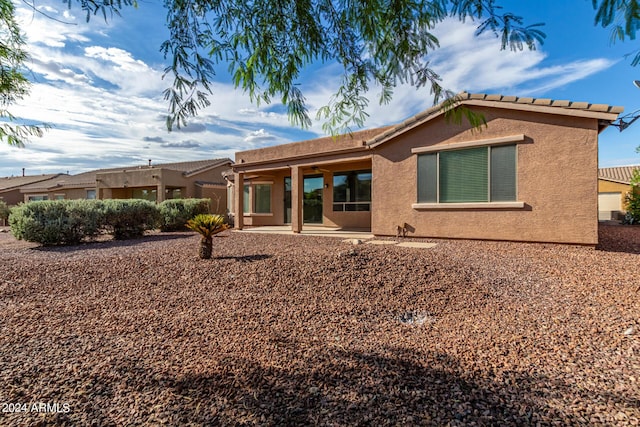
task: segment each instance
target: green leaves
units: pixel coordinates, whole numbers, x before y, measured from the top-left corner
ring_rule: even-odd
[[[42,136],[44,130],[48,129],[48,125],[19,124],[17,119],[6,108],[22,99],[29,93],[30,83],[23,74],[24,64],[29,57],[24,47],[25,43],[21,36],[19,26],[15,20],[13,3],[9,0],[0,0],[0,126],[0,140],[6,141],[10,145],[23,146],[30,136]]]
[[[599,24],[604,28],[611,27],[610,41],[612,44],[618,41],[625,41],[626,39],[635,40],[636,36],[636,32],[640,29],[640,3],[636,0],[592,0],[592,4],[596,12],[595,21],[595,25]],[[640,50],[636,50],[626,56],[634,55],[631,65],[636,67],[640,62]]]
[[[238,0],[166,0],[167,22],[171,35],[160,50],[171,60],[164,74],[172,77],[172,86],[165,91],[165,99],[169,101],[168,128],[184,126],[189,117],[209,104],[210,82],[215,76],[215,65],[221,62],[227,63],[234,85],[244,90],[255,104],[270,103],[276,98],[285,105],[292,123],[303,128],[312,125],[308,109],[298,80],[303,69],[324,62],[335,62],[343,70],[339,86],[327,105],[318,109],[317,116],[325,120],[324,129],[335,134],[353,125],[362,126],[366,119],[369,100],[365,95],[371,87],[380,87],[379,103],[389,102],[397,85],[407,83],[420,87],[429,86],[435,102],[440,101],[445,92],[426,58],[439,44],[431,30],[447,16],[481,20],[477,33],[490,30],[500,37],[503,49],[508,45],[512,49],[533,48],[546,37],[539,29],[541,24],[523,26],[521,18],[511,14],[499,14],[493,0],[436,0],[427,2],[407,0],[296,0],[255,0],[250,2]],[[209,59],[204,59],[201,52],[207,52]],[[317,79],[322,84],[323,75]]]
[[[397,85],[409,83],[418,88],[429,87],[434,103],[441,101],[447,92],[440,86],[440,77],[431,69],[427,57],[440,44],[431,31],[448,16],[479,21],[478,34],[491,30],[501,41],[503,49],[509,46],[512,50],[533,49],[546,38],[539,24],[524,26],[522,18],[509,13],[500,14],[494,0],[251,0],[165,0],[169,37],[159,49],[169,61],[163,76],[171,82],[163,94],[168,104],[167,128],[182,127],[203,108],[209,106],[216,66],[225,63],[236,87],[242,89],[256,105],[278,100],[286,106],[291,122],[297,126],[308,127],[312,124],[305,98],[299,86],[300,73],[306,68],[329,62],[341,67],[342,75],[338,82],[324,82],[325,76],[317,75],[318,85],[339,85],[328,104],[318,109],[317,116],[325,120],[324,129],[334,134],[341,132],[353,125],[362,126],[368,116],[366,110],[370,102],[366,95],[371,87],[379,87],[378,103],[389,103]],[[101,12],[107,20],[108,13],[117,14],[125,6],[137,6],[136,0],[76,0],[87,13],[88,18]],[[63,0],[71,5],[73,0]]]
[[[200,234],[205,239],[209,239],[213,236],[229,229],[229,225],[225,223],[225,219],[223,215],[202,214],[197,215],[186,223],[187,228]]]

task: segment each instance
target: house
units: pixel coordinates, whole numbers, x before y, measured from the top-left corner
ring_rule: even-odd
[[[626,166],[603,168],[599,168],[598,179],[598,216],[599,220],[620,220],[625,210],[625,197],[632,190],[631,181],[635,169],[640,169],[640,165]]]
[[[226,184],[223,179],[222,172],[230,167],[231,159],[226,158],[174,163],[138,166],[99,169],[75,175],[62,175],[50,180],[22,186],[20,190],[25,202],[37,200],[73,199],[144,199],[156,202],[176,198],[210,198],[212,202],[211,210],[215,213],[225,214],[227,209],[226,200]]]
[[[0,199],[10,206],[16,205],[23,201],[23,196],[20,191],[23,186],[36,183],[43,183],[62,176],[66,176],[63,174],[44,174],[40,175],[25,175],[13,177],[0,177]]]
[[[548,242],[594,245],[598,242],[598,134],[622,113],[622,108],[599,104],[471,93],[458,94],[453,109],[465,108],[484,117],[488,126],[478,129],[465,122],[452,122],[439,105],[391,127],[368,130],[334,138],[330,137],[238,152],[233,166],[235,227],[289,224],[293,232],[299,232],[308,225],[370,230],[374,235],[393,236],[401,229],[409,236],[422,237]]]

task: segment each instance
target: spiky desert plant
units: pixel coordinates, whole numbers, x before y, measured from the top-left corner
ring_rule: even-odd
[[[229,225],[225,223],[225,219],[223,215],[202,214],[197,215],[186,223],[186,227],[191,230],[198,232],[202,237],[199,252],[200,259],[210,259],[212,255],[212,248],[213,244],[212,240],[213,236],[228,229]]]

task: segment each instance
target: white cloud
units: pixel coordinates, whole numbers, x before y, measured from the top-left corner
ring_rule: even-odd
[[[260,130],[250,132],[244,139],[244,142],[254,143],[258,142],[262,142],[276,140],[276,138],[264,129],[258,129]]]
[[[162,99],[162,91],[170,82],[161,80],[163,66],[147,62],[130,51],[112,45],[110,37],[94,36],[113,28],[94,19],[89,26],[81,24],[84,18],[77,19],[78,25],[67,25],[36,16],[19,7],[19,15],[31,23],[22,27],[27,32],[32,69],[39,78],[32,87],[31,95],[11,110],[17,116],[37,122],[51,123],[54,127],[41,139],[36,139],[23,150],[0,146],[0,159],[36,170],[58,172],[61,167],[74,173],[82,170],[136,163],[152,158],[156,163],[219,157],[233,157],[236,151],[283,142],[292,129],[286,114],[272,111],[274,106],[256,106],[249,101],[248,96],[229,84],[217,83],[212,85],[211,106],[199,112],[186,128],[168,133],[164,121],[168,104]],[[544,67],[544,51],[499,51],[499,41],[491,36],[474,37],[475,25],[444,21],[438,29],[442,48],[430,55],[434,69],[442,75],[444,85],[454,90],[497,91],[520,95],[540,93],[590,75],[611,66],[611,60],[592,59]],[[380,106],[377,102],[378,90],[373,87],[368,95],[370,99],[368,128],[396,123],[430,106],[432,97],[426,87],[418,90],[408,85],[398,86],[391,104]],[[302,79],[301,88],[306,96],[311,118],[315,118],[316,110],[327,103],[339,84],[340,68],[333,63]],[[74,14],[65,16],[66,12],[50,8],[47,13],[74,23]],[[314,120],[310,131],[320,136],[322,122]],[[0,163],[0,176],[4,175],[5,163]]]
[[[166,142],[161,144],[162,147],[169,148],[196,148],[201,146],[202,145],[198,142],[193,140],[186,140],[188,141],[174,142]]]
[[[440,42],[440,48],[430,53],[428,58],[434,71],[442,78],[441,84],[444,88],[457,92],[464,90],[483,93],[501,93],[506,95],[533,96],[542,96],[555,89],[585,78],[610,67],[616,62],[603,58],[587,59],[551,66],[544,65],[546,55],[542,49],[532,50],[526,49],[522,51],[500,50],[500,40],[490,33],[475,36],[476,24],[472,22],[463,23],[456,19],[451,18],[440,23],[434,31]],[[397,123],[433,105],[433,96],[427,87],[417,89],[411,85],[405,84],[395,88],[393,98],[389,104],[378,105],[379,88],[372,87],[367,94],[370,103],[367,111],[369,117],[364,127],[375,127]],[[322,84],[317,84],[305,92],[313,116],[320,106],[326,105],[340,83],[339,68],[333,64],[317,72],[323,76]],[[320,123],[314,123],[313,129],[319,132]]]

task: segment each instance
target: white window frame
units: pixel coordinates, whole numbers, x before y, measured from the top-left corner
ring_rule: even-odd
[[[49,200],[48,195],[48,194],[44,193],[46,194],[30,194],[26,195],[27,201],[28,202],[38,201]],[[43,197],[43,199],[39,200],[33,200],[34,197]]]
[[[273,216],[273,187],[274,181],[266,181],[262,180],[260,181],[245,182],[244,185],[245,187],[249,186],[249,203],[247,207],[243,202],[243,208],[247,208],[247,212],[243,212],[243,216],[248,217],[261,217],[259,216],[268,217]],[[255,212],[255,198],[256,196],[255,185],[267,185],[271,186],[271,193],[270,208],[271,212],[267,213],[259,213]],[[243,189],[243,199],[244,197],[244,187]]]
[[[487,147],[501,145],[516,145],[516,166],[518,161],[518,153],[517,144],[525,142],[525,134],[517,134],[508,136],[502,137],[462,142],[424,147],[416,147],[411,150],[412,154],[416,155],[416,178],[417,176],[417,158],[418,154],[437,153],[468,148]],[[412,204],[412,208],[417,210],[454,209],[522,209],[525,205],[525,201],[516,201],[494,202],[489,201],[487,202],[468,202],[454,203],[446,202],[442,203],[438,202],[418,202]],[[517,173],[516,175],[516,189],[518,188]],[[418,182],[416,180],[416,192]],[[440,190],[438,185],[436,192]],[[515,190],[517,195],[519,191]]]

